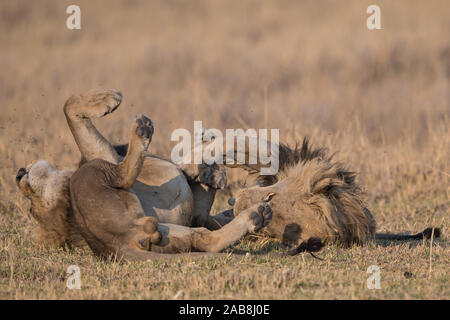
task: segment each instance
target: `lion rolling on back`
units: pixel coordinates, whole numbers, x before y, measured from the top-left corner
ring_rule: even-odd
[[[22,192],[32,200],[32,214],[39,223],[41,232],[48,244],[65,245],[77,245],[74,240],[85,241],[96,255],[103,258],[124,258],[130,260],[145,260],[158,259],[191,252],[205,252],[194,255],[217,253],[237,242],[249,232],[256,232],[267,225],[273,216],[270,204],[261,202],[250,208],[221,229],[212,231],[202,227],[191,227],[166,223],[162,223],[145,211],[137,194],[132,188],[144,165],[147,150],[153,134],[153,125],[150,119],[142,115],[132,127],[130,143],[125,158],[118,164],[101,159],[94,159],[86,162],[74,173],[67,171],[59,171],[43,159],[19,170],[16,181]]]
[[[91,118],[102,117],[116,110],[123,96],[117,90],[91,90],[86,94],[70,97],[63,108],[70,128],[83,158],[80,164],[84,179],[77,178],[81,173],[76,173],[72,179],[79,182],[69,189],[70,171],[59,171],[46,161],[41,160],[19,170],[16,181],[22,193],[31,200],[32,214],[39,223],[39,234],[44,242],[59,245],[80,245],[86,238],[90,246],[100,255],[124,251],[108,240],[100,241],[91,228],[99,227],[104,230],[99,234],[108,234],[107,217],[85,225],[84,216],[97,216],[90,213],[86,215],[81,207],[87,199],[98,208],[93,210],[100,218],[105,208],[110,207],[109,217],[113,216],[116,209],[125,206],[128,217],[123,221],[128,227],[112,234],[123,234],[120,244],[127,244],[127,256],[145,258],[149,255],[141,253],[152,247],[153,254],[194,251],[219,251],[248,233],[267,225],[270,216],[264,216],[266,206],[259,210],[260,204],[270,202],[274,212],[272,222],[261,232],[265,235],[276,238],[295,248],[289,252],[294,254],[304,251],[317,251],[326,243],[338,242],[346,246],[361,244],[377,239],[400,240],[429,238],[432,234],[437,238],[440,234],[439,228],[429,228],[416,235],[376,234],[376,221],[364,203],[361,190],[355,181],[355,174],[327,155],[324,149],[313,149],[306,138],[300,147],[291,148],[279,144],[279,172],[274,175],[260,175],[261,164],[238,163],[238,159],[250,159],[248,154],[238,158],[238,151],[225,152],[226,156],[233,154],[235,163],[229,167],[241,167],[250,173],[246,180],[249,187],[238,192],[235,198],[233,210],[228,210],[213,217],[209,213],[217,188],[223,188],[226,182],[225,171],[220,166],[190,165],[176,165],[139,149],[144,132],[134,132],[129,146],[115,147],[98,132],[92,123]],[[95,180],[80,189],[83,180],[96,176],[117,176],[118,172],[123,172],[124,163],[134,163],[125,171],[131,174],[127,181]],[[90,200],[89,194],[100,193],[90,188],[99,182],[101,192],[114,191],[99,200]],[[157,232],[152,221],[143,216],[153,216],[158,221]],[[133,161],[124,161],[133,154],[140,155]],[[81,230],[72,226],[84,224]],[[140,141],[135,146],[132,141]],[[113,194],[111,201],[106,200]]]

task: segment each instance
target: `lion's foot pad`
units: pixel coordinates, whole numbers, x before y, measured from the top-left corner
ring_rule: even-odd
[[[273,215],[273,211],[271,207],[268,203],[263,203],[259,205],[258,206],[257,211],[252,211],[250,215],[250,219],[252,220],[253,224],[253,228],[252,232],[257,232],[269,224],[269,223],[272,219]]]
[[[72,106],[68,106],[68,110],[74,110],[68,113],[74,113],[83,118],[97,118],[102,117],[113,112],[118,108],[122,101],[122,95],[120,91],[112,89],[95,89],[87,92],[81,95],[73,101]]]
[[[143,115],[142,115],[136,119],[136,132],[137,136],[141,138],[143,141],[143,145],[145,149],[146,149],[151,141],[154,132],[154,128],[153,123],[149,118]]]
[[[136,122],[138,126],[136,130],[136,133],[140,136],[146,138],[151,138],[152,135],[154,130],[153,123],[149,118],[144,115],[140,115],[142,116],[138,118],[137,117]]]
[[[142,226],[143,231],[149,236],[145,238],[145,240],[146,244],[150,245],[150,243],[153,244],[157,244],[161,241],[162,237],[162,235],[158,230],[158,224],[157,220],[153,217],[144,217],[139,219],[138,218],[137,224]]]
[[[199,174],[198,178],[200,182],[206,185],[216,189],[224,189],[227,184],[227,178],[225,168],[217,165],[217,164],[210,165],[204,164],[199,165]]]
[[[113,89],[108,89],[104,90],[92,90],[87,93],[88,104],[104,104],[108,108],[107,113],[112,113],[120,104],[122,100],[122,95],[120,91]]]

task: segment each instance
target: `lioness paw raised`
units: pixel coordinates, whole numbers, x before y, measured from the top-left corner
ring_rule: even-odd
[[[111,113],[119,106],[122,101],[122,95],[120,91],[113,89],[94,89],[89,91],[85,94],[83,96],[87,101],[90,106],[103,105],[107,108],[107,113]]]
[[[154,131],[154,129],[153,122],[147,117],[143,115],[140,115],[136,120],[136,128],[135,130],[136,134],[141,140],[145,149],[147,149],[150,142],[151,142]]]
[[[250,232],[257,232],[269,224],[269,223],[272,219],[273,213],[273,211],[271,207],[268,203],[262,203],[258,205],[255,207],[248,209],[251,210],[250,215],[251,225],[249,231]]]
[[[69,98],[66,102],[64,109],[65,113],[70,117],[76,116],[82,118],[97,118],[102,117],[113,112],[118,108],[122,101],[122,95],[120,91],[112,89],[92,89],[85,93],[77,96],[76,95]]]

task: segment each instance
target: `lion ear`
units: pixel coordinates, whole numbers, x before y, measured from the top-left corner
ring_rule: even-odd
[[[267,202],[271,201],[271,199],[277,194],[273,192],[268,193],[265,197],[264,196],[262,200],[263,202]]]

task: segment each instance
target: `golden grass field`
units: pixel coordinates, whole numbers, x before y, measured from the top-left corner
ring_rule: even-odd
[[[450,155],[450,7],[449,1],[365,1],[234,1],[1,1],[0,9],[0,299],[385,299],[450,299],[450,254],[448,237],[450,205],[449,163]],[[173,144],[169,136],[175,128],[193,129],[193,120],[201,120],[207,128],[279,128],[281,140],[291,144],[308,134],[315,146],[326,146],[360,175],[358,180],[367,194],[368,206],[375,215],[380,232],[420,231],[430,225],[442,227],[443,237],[433,242],[379,243],[345,249],[332,245],[319,253],[323,261],[310,256],[280,257],[281,245],[267,239],[245,240],[230,251],[249,251],[250,255],[140,263],[112,263],[99,261],[88,250],[68,251],[44,248],[32,240],[31,231],[35,223],[28,214],[29,202],[18,192],[14,180],[17,169],[36,159],[45,158],[59,168],[75,168],[80,157],[62,112],[63,103],[71,94],[84,92],[92,88],[116,88],[122,91],[125,100],[115,113],[95,123],[110,141],[126,143],[131,120],[139,113],[147,114],[156,123],[151,152],[168,157]],[[381,7],[382,30],[369,31],[366,27],[366,7],[374,2]],[[81,7],[82,30],[66,29],[66,7],[75,2]],[[67,267],[73,263],[81,267],[82,290],[68,290],[65,285]],[[381,290],[370,290],[366,288],[367,269],[371,264],[381,267]],[[220,194],[214,206],[216,211],[226,208],[226,194]],[[228,171],[231,185],[244,175],[236,170]]]

